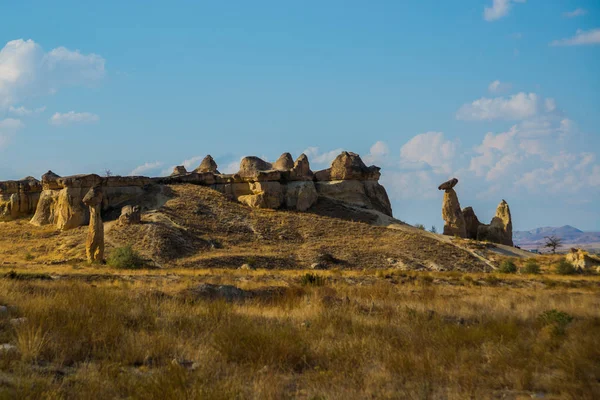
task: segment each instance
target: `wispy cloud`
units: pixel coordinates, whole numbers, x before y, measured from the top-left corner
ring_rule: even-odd
[[[492,93],[500,93],[505,92],[511,89],[512,85],[510,83],[502,82],[498,80],[494,80],[496,81],[491,82],[488,87],[488,91]]]
[[[460,120],[494,120],[498,119],[511,120],[519,120],[531,117],[537,114],[540,106],[540,98],[534,93],[528,93],[520,92],[520,93],[507,97],[488,98],[484,97],[474,101],[472,103],[463,105],[457,112],[456,118]]]
[[[512,7],[513,3],[523,3],[527,0],[493,0],[492,7],[484,7],[484,19],[489,22],[497,20],[502,18],[508,15]]]
[[[586,31],[580,30],[582,29],[577,30],[575,36],[554,41],[549,44],[552,46],[570,46],[589,45],[600,44],[600,28],[590,30]]]
[[[577,8],[574,10],[569,12],[565,12],[564,11],[563,16],[568,18],[572,18],[585,15],[587,14],[587,10],[581,8]]]
[[[131,176],[138,176],[143,174],[146,172],[154,170],[162,166],[163,164],[164,163],[158,161],[156,162],[147,162],[133,169],[129,174]]]
[[[87,112],[80,112],[70,111],[66,113],[56,113],[49,119],[49,123],[56,126],[63,125],[75,124],[84,123],[93,123],[99,121],[99,116],[95,114]]]
[[[21,117],[24,117],[33,115],[41,113],[45,111],[46,107],[47,106],[43,106],[35,109],[29,109],[23,106],[18,107],[10,106],[9,107],[8,112],[11,114]]]

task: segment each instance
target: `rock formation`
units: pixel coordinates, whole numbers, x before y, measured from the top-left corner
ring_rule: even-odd
[[[86,253],[88,262],[102,262],[104,259],[104,230],[101,215],[101,206],[103,198],[103,194],[102,189],[98,186],[91,188],[83,198],[82,203],[89,207],[90,217],[88,233],[86,243]]]
[[[476,240],[478,233],[478,229],[481,224],[476,215],[472,207],[465,207],[462,211],[465,222],[466,228],[466,236],[467,238]]]
[[[32,177],[27,177],[18,181],[4,181],[0,182],[0,221],[9,220],[30,216],[35,211],[42,189],[40,182],[36,179]]]
[[[513,246],[512,233],[512,220],[509,207],[506,201],[502,200],[498,206],[496,211],[496,215],[492,218],[490,225],[481,224],[478,228],[477,239],[481,241],[487,241],[506,245]]]
[[[456,178],[454,178],[450,180],[443,183],[439,186],[438,185],[438,190],[448,190],[453,188],[458,183],[458,179]]]
[[[220,174],[220,173],[217,168],[219,168],[218,167],[211,155],[207,155],[202,161],[198,168],[193,172],[201,173],[205,173],[209,172],[211,173]]]
[[[124,177],[118,176],[104,177],[94,174],[61,177],[50,170],[42,176],[41,184],[35,180],[0,182],[0,218],[10,218],[19,209],[23,216],[32,216],[30,222],[38,226],[51,224],[62,230],[72,229],[86,224],[90,218],[89,210],[81,201],[91,188],[102,186],[103,198],[100,208],[104,216],[110,219],[119,218],[121,209],[128,205],[150,206],[166,185],[184,183],[208,186],[224,194],[231,199],[255,208],[286,208],[299,211],[306,211],[316,204],[319,198],[325,198],[359,208],[374,210],[390,216],[393,212],[385,189],[379,184],[380,168],[373,166],[366,166],[358,154],[343,151],[332,163],[330,168],[313,173],[307,155],[301,154],[294,162],[290,153],[285,153],[273,164],[254,156],[241,159],[239,171],[234,174],[220,174],[214,159],[208,154],[198,168],[189,173],[183,166],[176,166],[170,176],[153,178],[143,177]]]
[[[120,217],[119,217],[118,221],[120,225],[124,225],[139,224],[141,223],[141,210],[139,206],[126,205],[122,208]]]
[[[445,222],[443,231],[443,235],[456,236],[463,238],[467,238],[466,224],[456,192],[453,188],[459,181],[456,178],[444,183],[437,188],[440,190],[445,190],[442,207],[442,217]]]
[[[282,171],[286,171],[292,169],[294,166],[294,161],[291,155],[291,154],[286,152],[282,154],[279,158],[273,165],[273,169]]]
[[[171,174],[171,176],[183,175],[187,174],[187,171],[185,167],[183,166],[175,166]]]
[[[600,259],[592,258],[588,253],[581,249],[573,248],[569,252],[565,257],[568,262],[572,263],[574,267],[578,270],[584,271],[600,267]]]
[[[30,222],[34,225],[40,226],[51,224],[62,230],[72,229],[87,223],[90,217],[88,208],[84,207],[82,201],[87,192],[93,187],[102,186],[103,190],[103,200],[101,206],[102,211],[119,210],[127,204],[141,204],[149,199],[153,194],[161,189],[153,184],[153,180],[145,177],[126,177],[116,176],[104,178],[94,174],[61,177],[53,173],[47,173],[42,178],[42,190],[35,213]]]

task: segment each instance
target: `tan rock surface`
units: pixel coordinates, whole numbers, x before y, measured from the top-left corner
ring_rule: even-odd
[[[202,173],[211,172],[217,174],[219,174],[218,167],[217,163],[214,160],[211,155],[207,155],[202,161],[198,168],[196,168],[194,172]]]
[[[90,189],[83,198],[82,203],[89,207],[90,215],[90,219],[87,238],[86,241],[86,253],[88,262],[102,262],[104,259],[104,229],[101,217],[101,206],[103,198],[103,193],[100,187],[97,186]]]
[[[466,238],[466,224],[455,189],[450,188],[450,189],[445,190],[443,199],[442,210],[442,217],[445,222],[443,232],[444,235],[453,236],[457,236],[462,238]]]

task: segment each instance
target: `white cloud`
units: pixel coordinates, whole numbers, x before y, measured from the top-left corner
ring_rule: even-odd
[[[402,147],[400,152],[401,158],[401,163],[406,167],[417,167],[425,165],[430,166],[437,174],[447,174],[451,172],[452,168],[452,162],[454,158],[456,150],[456,143],[445,140],[443,132],[427,132],[415,136]]]
[[[101,56],[94,54],[81,54],[78,50],[72,51],[62,47],[54,49],[47,53],[36,43],[32,40],[17,39],[8,42],[0,51],[0,109],[6,108],[31,96],[56,93],[62,86],[88,84],[102,78],[105,73],[105,61]]]
[[[26,108],[27,107],[21,106],[19,107],[9,106],[8,111],[11,114],[16,115],[20,117],[30,116],[33,115],[38,114],[45,111],[46,107],[47,106],[43,106],[35,109],[34,110]]]
[[[568,46],[589,45],[600,44],[600,28],[596,28],[591,30],[585,31],[578,29],[575,36],[568,38],[557,40],[550,43],[551,46]]]
[[[9,142],[19,129],[21,129],[24,125],[19,119],[7,118],[0,121],[0,149],[4,148]]]
[[[49,119],[49,123],[57,126],[61,125],[65,125],[77,123],[91,123],[99,121],[99,116],[88,112],[83,112],[79,113],[72,111],[65,113],[56,113]]]
[[[507,15],[512,7],[512,3],[523,3],[527,0],[493,0],[492,7],[484,7],[484,19],[487,21],[494,21],[504,17]]]
[[[491,82],[488,87],[489,92],[494,93],[501,93],[510,90],[512,86],[510,83],[502,82],[498,81],[500,80],[496,80],[492,82]]]
[[[146,172],[154,170],[162,166],[164,164],[161,162],[156,161],[158,162],[147,162],[135,168],[131,171],[129,175],[132,176],[137,176],[141,175]]]
[[[489,98],[483,97],[474,101],[470,104],[465,104],[457,111],[456,118],[460,120],[492,120],[496,119],[513,120],[519,120],[534,116],[538,113],[540,100],[537,94],[520,92],[507,98],[503,97]]]
[[[581,8],[577,8],[574,10],[569,12],[565,12],[564,11],[563,16],[568,18],[572,18],[585,15],[587,14],[587,10]]]
[[[362,157],[363,161],[367,164],[381,164],[386,162],[386,159],[389,154],[389,147],[384,141],[378,141],[372,145],[368,154]]]
[[[321,153],[318,147],[309,147],[302,152],[308,157],[310,163],[315,164],[321,166],[329,166],[334,159],[344,150],[342,148],[338,148],[324,153]]]

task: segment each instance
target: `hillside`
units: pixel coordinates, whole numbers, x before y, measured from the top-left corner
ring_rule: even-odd
[[[322,199],[308,212],[278,211],[251,208],[229,200],[218,191],[195,185],[170,185],[171,197],[161,208],[143,213],[141,225],[122,226],[113,221],[104,223],[108,254],[116,247],[130,244],[143,255],[161,267],[206,268],[236,268],[249,263],[252,267],[286,269],[307,268],[316,263],[325,268],[353,269],[398,267],[404,269],[481,271],[490,269],[488,264],[470,250],[457,246],[449,238],[415,229],[375,211],[356,208],[332,200]],[[53,263],[77,261],[84,257],[84,246],[87,226],[61,232],[49,226],[35,227],[22,220],[0,223],[0,257],[5,264],[40,263]],[[376,224],[390,224],[393,229]]]
[[[525,249],[538,249],[543,248],[545,241],[545,237],[550,236],[555,236],[563,239],[563,246],[557,250],[562,251],[566,251],[571,247],[576,247],[588,250],[595,250],[600,251],[600,232],[585,232],[569,225],[559,227],[544,227],[535,229],[528,231],[517,231],[513,232],[513,237],[516,244]]]

